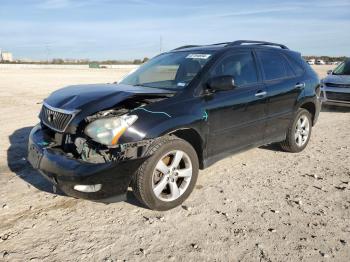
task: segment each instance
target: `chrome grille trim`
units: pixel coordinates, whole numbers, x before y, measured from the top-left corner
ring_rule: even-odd
[[[79,111],[80,110],[66,110],[58,108],[53,107],[44,102],[39,116],[42,123],[51,129],[58,132],[64,132],[75,116]]]

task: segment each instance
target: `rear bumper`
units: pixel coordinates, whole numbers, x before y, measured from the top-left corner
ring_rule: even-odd
[[[63,152],[58,149],[50,148],[46,147],[47,143],[47,139],[39,124],[32,129],[30,134],[28,146],[28,160],[33,167],[38,170],[47,179],[66,194],[74,197],[95,200],[108,201],[111,197],[118,196],[121,198],[125,198],[126,193],[134,173],[145,159],[141,159],[129,160],[121,162],[99,163],[91,163],[69,157]],[[74,185],[95,185],[100,183],[102,186],[100,190],[96,192],[87,193],[78,191],[74,189]]]

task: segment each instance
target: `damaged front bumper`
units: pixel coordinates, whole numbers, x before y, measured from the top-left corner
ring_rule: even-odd
[[[125,199],[127,191],[133,175],[146,157],[124,160],[126,161],[99,163],[91,163],[71,157],[61,150],[57,148],[50,148],[48,145],[48,139],[39,124],[32,129],[29,137],[28,150],[28,160],[33,167],[39,170],[42,175],[67,195],[79,198],[83,198],[93,200],[99,200],[103,202],[111,202],[117,196],[118,199]],[[79,191],[80,186],[91,186],[97,192],[83,192]]]

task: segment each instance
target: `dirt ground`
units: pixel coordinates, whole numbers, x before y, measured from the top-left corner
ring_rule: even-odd
[[[50,92],[66,85],[84,83],[113,82],[124,73],[116,70],[76,70],[36,69],[6,70],[2,69],[0,75],[0,261],[109,261],[328,261],[350,261],[350,109],[338,108],[324,108],[313,131],[309,146],[302,153],[294,154],[282,152],[275,146],[259,148],[226,158],[200,173],[196,188],[184,205],[166,212],[155,212],[141,207],[130,193],[127,201],[107,205],[54,194],[50,185],[25,162],[28,132],[38,121],[39,104]],[[328,66],[314,66],[321,76],[325,76]]]

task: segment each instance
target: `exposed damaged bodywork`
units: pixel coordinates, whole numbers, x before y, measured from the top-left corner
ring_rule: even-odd
[[[77,138],[75,142],[76,148],[77,153],[79,154],[79,158],[84,161],[92,163],[118,162],[133,159],[142,158],[147,156],[146,154],[147,150],[150,145],[154,140],[152,139],[144,140],[136,142],[123,144],[119,145],[114,148],[108,148],[102,149],[95,145],[89,144],[86,139],[81,138]]]
[[[84,130],[89,123],[99,119],[105,119],[122,116],[131,112],[136,109],[143,109],[144,106],[167,99],[170,95],[135,95],[112,108],[98,112],[82,120],[75,132],[69,133],[62,133],[55,130],[43,119],[47,114],[42,113],[40,114],[43,126],[48,138],[47,145],[52,148],[60,149],[68,155],[77,159],[92,163],[100,163],[115,162],[144,157],[146,153],[148,146],[152,143],[154,139],[147,139],[134,142],[119,144],[111,146],[105,146],[94,141],[85,134]],[[55,110],[51,108],[52,113]],[[44,104],[43,111],[45,106]]]
[[[136,96],[123,102],[123,103],[114,108],[99,112],[91,116],[86,117],[82,125],[78,130],[78,135],[74,142],[76,152],[82,160],[93,163],[115,162],[144,157],[146,156],[147,149],[154,139],[148,139],[135,142],[119,144],[111,146],[104,146],[92,140],[87,136],[83,134],[84,127],[90,123],[98,119],[108,118],[121,116],[130,113],[133,109],[142,108],[152,103],[162,101],[168,97]]]
[[[92,95],[88,87],[82,90],[79,86],[67,88],[57,91],[45,101],[39,116],[41,123],[34,128],[30,136],[28,159],[34,168],[39,169],[42,174],[66,193],[72,196],[87,198],[107,198],[113,195],[125,193],[130,183],[132,175],[142,161],[148,157],[148,148],[157,138],[146,137],[148,128],[136,125],[129,129],[116,144],[108,145],[97,142],[86,134],[86,129],[90,124],[100,120],[118,119],[129,114],[134,114],[141,124],[145,118],[163,117],[148,113],[153,111],[147,107],[172,97],[175,93],[162,90],[133,87],[126,87],[118,88],[114,85],[102,85],[97,93]],[[97,184],[91,190],[100,190],[95,193],[84,193],[73,189],[77,183],[84,189],[84,184]],[[98,184],[102,181],[104,185],[102,189]],[[96,85],[91,88],[96,89]]]

